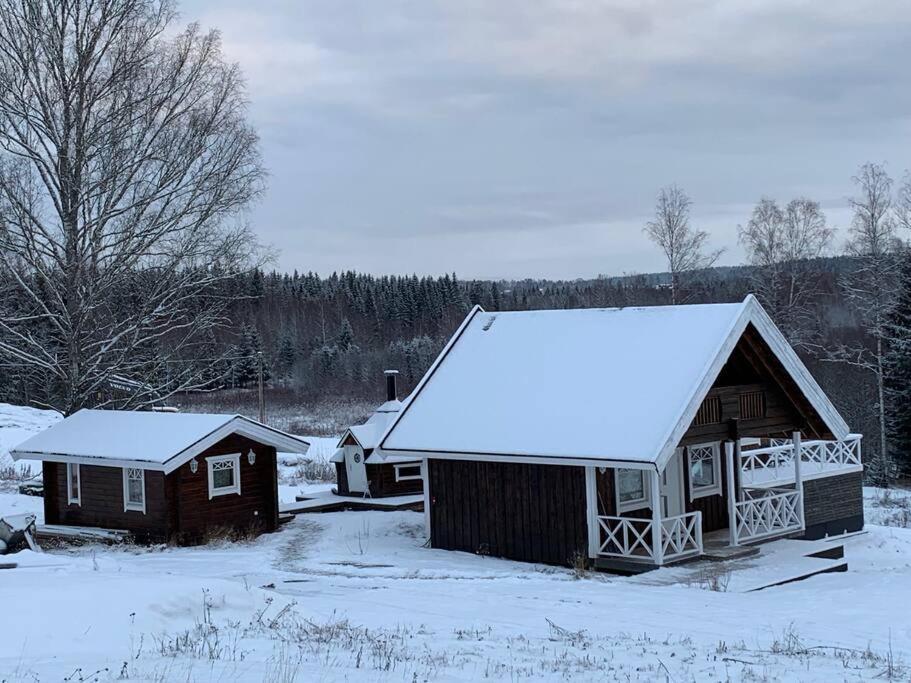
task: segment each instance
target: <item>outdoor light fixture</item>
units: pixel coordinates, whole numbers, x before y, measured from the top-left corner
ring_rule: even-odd
[[[248,452],[247,457],[248,461],[250,465],[254,465],[256,457],[255,453],[252,449]]]
[[[190,462],[190,468],[192,473],[194,474],[197,472],[198,468],[198,461],[194,457]]]

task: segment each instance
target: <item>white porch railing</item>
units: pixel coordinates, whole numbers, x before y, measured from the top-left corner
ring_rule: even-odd
[[[703,548],[701,511],[694,512],[661,520],[661,529],[660,552],[656,552],[654,545],[653,519],[612,516],[598,516],[598,521],[600,533],[598,555],[659,564],[664,564],[702,553]]]
[[[794,481],[794,448],[791,442],[775,441],[776,445],[768,447],[741,450],[740,457],[741,485],[745,487],[754,486],[765,486]],[[816,474],[833,473],[861,465],[861,435],[851,434],[843,441],[832,441],[814,440],[800,442],[801,466],[804,476],[812,476]]]
[[[744,499],[735,504],[735,521],[733,530],[735,545],[747,543],[804,529],[804,521],[802,499],[802,491],[795,490],[770,488],[772,489],[742,489]]]

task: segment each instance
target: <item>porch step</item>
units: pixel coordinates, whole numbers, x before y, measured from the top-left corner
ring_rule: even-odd
[[[643,561],[627,560],[616,558],[600,557],[593,560],[594,568],[598,570],[606,571],[624,576],[631,576],[640,574],[658,569],[658,566],[650,562]]]

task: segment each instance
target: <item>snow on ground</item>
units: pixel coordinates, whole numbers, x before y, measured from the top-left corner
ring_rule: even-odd
[[[28,438],[42,431],[52,424],[61,419],[61,415],[55,411],[45,410],[0,403],[0,478],[12,470],[16,471],[18,477],[25,478],[29,470],[35,474],[40,473],[41,467],[40,461],[20,461],[15,464],[8,453],[12,448]]]
[[[594,572],[580,577],[568,570],[425,548],[421,512],[342,512],[300,515],[277,532],[251,542],[190,548],[90,546],[7,556],[21,566],[0,573],[0,680],[396,681],[551,680],[636,681],[776,681],[911,680],[911,623],[904,607],[911,603],[911,529],[873,525],[845,542],[850,571],[751,593],[726,592],[710,581],[654,584]],[[869,520],[895,521],[906,495],[865,490]],[[40,510],[41,500],[8,492],[0,494],[0,512]],[[283,484],[283,501],[305,486]],[[9,448],[8,432],[0,432],[0,447]]]
[[[847,540],[850,571],[748,594],[717,592],[693,585],[645,586],[624,578],[593,573],[579,580],[572,571],[423,548],[422,514],[410,512],[346,512],[300,516],[277,533],[247,543],[196,548],[148,549],[87,547],[69,551],[16,554],[21,567],[0,576],[5,614],[17,616],[0,622],[0,679],[52,680],[101,672],[96,680],[154,680],[291,681],[534,680],[549,679],[646,681],[739,680],[871,680],[889,669],[890,652],[895,680],[907,680],[911,655],[911,623],[900,609],[911,600],[911,530],[871,526],[870,532]]]

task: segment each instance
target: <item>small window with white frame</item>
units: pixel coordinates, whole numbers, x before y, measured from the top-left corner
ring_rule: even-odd
[[[80,465],[76,463],[67,463],[66,469],[67,473],[68,504],[81,505],[81,478]]]
[[[145,502],[144,470],[137,468],[123,468],[123,485],[124,511],[136,511],[145,513],[146,509]]]
[[[398,482],[422,479],[421,466],[419,463],[408,463],[406,464],[398,464],[394,465],[395,471],[395,481]]]
[[[718,442],[689,446],[687,450],[690,487],[690,500],[713,495],[718,495],[722,493],[720,458],[720,446]]]
[[[217,496],[241,493],[240,478],[240,453],[215,456],[207,458],[209,499]]]
[[[617,509],[618,513],[641,509],[650,507],[648,479],[644,470],[630,469],[617,469],[615,479],[616,485]]]

